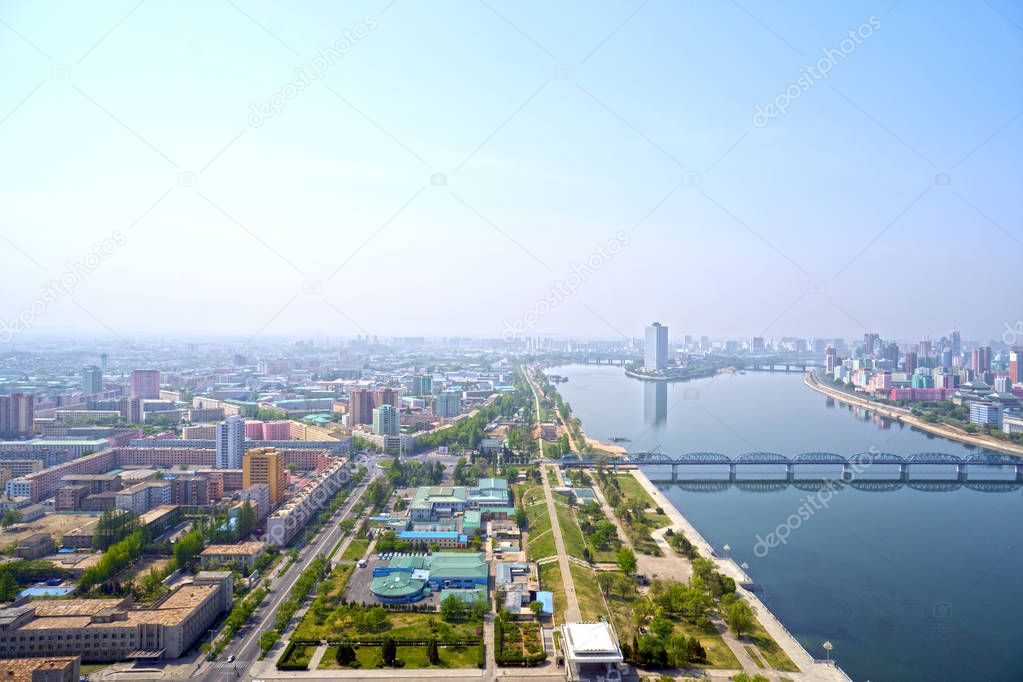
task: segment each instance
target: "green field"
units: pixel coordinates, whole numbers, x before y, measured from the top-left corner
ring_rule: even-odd
[[[585,542],[577,521],[576,515],[573,509],[555,499],[555,507],[561,532],[567,554],[574,557],[582,559]]]
[[[564,621],[567,604],[563,580],[558,562],[552,562],[539,567],[539,571],[540,585],[542,590],[551,591],[553,594],[554,610],[555,611],[553,620],[556,625],[561,625]]]
[[[759,621],[755,619],[754,626],[749,634],[744,638],[753,642],[769,666],[779,671],[792,672],[799,672],[799,669],[772,637],[768,634]]]
[[[474,622],[445,623],[437,613],[416,613],[388,612],[386,625],[378,631],[359,630],[355,625],[353,614],[362,607],[355,606],[339,606],[322,618],[316,616],[311,608],[295,632],[293,639],[303,641],[340,640],[383,641],[387,636],[397,641],[406,640],[424,640],[435,639],[439,642],[473,640],[478,638],[477,631],[479,624]]]
[[[431,665],[428,660],[426,646],[398,646],[397,656],[402,668],[476,668],[479,646],[468,646],[440,647],[438,652],[440,660],[439,665]],[[356,647],[356,660],[359,666],[350,666],[366,669],[378,669],[383,667],[382,652],[381,647],[376,646]],[[322,670],[332,670],[341,669],[336,660],[337,647],[330,647],[325,653],[317,669]]]
[[[370,541],[365,539],[353,539],[340,558],[340,560],[356,561],[362,558],[369,546]]]
[[[632,474],[622,474],[618,476],[619,484],[623,496],[640,501],[646,509],[656,510],[657,506],[649,494],[636,479]],[[658,514],[654,511],[650,511],[645,516],[655,529],[667,526],[672,524],[665,514]]]
[[[596,621],[602,617],[606,619],[608,617],[603,598],[598,587],[594,571],[570,562],[570,570],[572,575],[581,614],[583,621]]]

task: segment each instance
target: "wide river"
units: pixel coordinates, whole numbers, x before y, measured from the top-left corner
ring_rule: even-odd
[[[790,486],[759,492],[754,485],[721,485],[707,493],[691,482],[672,483],[670,473],[658,467],[647,471],[671,500],[717,550],[743,563],[768,606],[812,655],[823,659],[822,642],[830,641],[839,664],[856,680],[1022,680],[1023,676],[1023,498],[1019,490],[987,491],[964,486],[942,492],[906,486],[882,493],[847,487],[822,493]],[[620,367],[573,365],[548,370],[570,378],[558,388],[592,438],[626,437],[628,450],[669,453],[716,452],[732,456],[755,451],[782,453],[827,452],[849,455],[876,450],[904,455],[922,452],[942,452],[966,456],[978,450],[851,410],[804,386],[799,374],[751,372],[680,383],[649,383],[627,378]],[[684,478],[719,478],[723,471],[709,467]],[[934,476],[914,470],[913,478],[936,478],[955,473],[936,466]],[[860,477],[893,478],[877,466]],[[780,472],[764,469],[761,476],[739,473],[744,478],[773,478]],[[821,477],[839,477],[839,471],[821,472]]]

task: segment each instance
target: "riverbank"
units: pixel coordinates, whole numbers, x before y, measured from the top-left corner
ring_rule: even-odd
[[[641,469],[637,468],[631,473],[672,522],[671,526],[658,530],[655,534],[657,540],[664,543],[663,536],[669,527],[676,533],[682,533],[699,552],[713,562],[717,571],[735,580],[737,592],[751,604],[761,625],[802,672],[785,674],[791,679],[851,682],[850,678],[836,665],[815,660],[753,592],[746,589],[741,585],[753,583],[750,577],[732,559],[718,557],[710,544],[676,508],[672,502],[648,479]]]
[[[910,425],[922,431],[962,443],[1023,457],[1023,447],[980,434],[970,434],[946,424],[934,424],[917,417],[908,409],[890,406],[863,397],[855,396],[834,387],[828,386],[819,379],[814,372],[807,372],[803,378],[803,383],[810,388],[844,403],[857,406],[893,420]]]

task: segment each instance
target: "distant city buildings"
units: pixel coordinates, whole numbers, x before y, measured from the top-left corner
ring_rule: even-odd
[[[98,366],[92,365],[87,365],[82,370],[82,395],[92,395],[102,393],[104,389],[103,384],[103,372]]]
[[[433,405],[433,411],[435,416],[445,418],[451,418],[456,417],[460,414],[461,406],[461,391],[453,390],[444,390],[435,397]]]
[[[360,424],[372,424],[373,410],[384,405],[398,406],[398,395],[393,389],[385,387],[371,390],[363,388],[349,390],[349,424],[353,426]]]
[[[130,377],[130,394],[132,398],[149,399],[159,399],[160,395],[160,372],[157,370],[132,370]]]
[[[658,371],[663,370],[667,367],[668,359],[668,328],[657,321],[646,327],[645,334],[644,357],[644,369],[650,371]]]
[[[20,393],[13,393],[7,396],[0,396],[0,438],[23,438],[32,436],[34,432],[34,407],[33,396]]]

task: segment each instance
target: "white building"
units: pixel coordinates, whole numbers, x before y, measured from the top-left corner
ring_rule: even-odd
[[[393,405],[382,405],[372,410],[372,429],[375,435],[396,436],[400,434],[400,425],[398,412]]]
[[[621,680],[620,668],[624,659],[614,631],[610,624],[605,622],[595,623],[567,623],[561,626],[562,646],[565,658],[567,676],[569,680],[597,679],[609,681]]]
[[[654,323],[646,327],[644,353],[644,369],[649,371],[662,370],[667,367],[668,353],[668,328],[655,321]]]
[[[245,447],[245,431],[244,420],[239,416],[235,415],[228,418],[216,426],[216,460],[217,468],[224,469],[242,469],[242,457]]]

